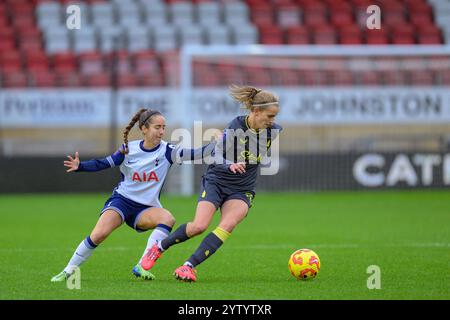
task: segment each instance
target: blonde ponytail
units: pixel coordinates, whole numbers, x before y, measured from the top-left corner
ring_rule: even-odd
[[[244,105],[245,108],[252,111],[256,108],[262,108],[271,105],[278,105],[278,97],[274,94],[270,92],[250,86],[239,86],[232,84],[229,88],[231,97],[238,102]]]

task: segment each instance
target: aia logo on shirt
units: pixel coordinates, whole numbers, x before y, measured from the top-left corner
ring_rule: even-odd
[[[155,172],[153,171],[152,171],[148,173],[143,172],[142,174],[141,174],[137,172],[134,172],[132,177],[132,181],[145,182],[149,182],[154,181],[159,182],[159,180]]]

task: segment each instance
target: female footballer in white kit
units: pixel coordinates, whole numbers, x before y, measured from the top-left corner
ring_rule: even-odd
[[[159,200],[161,190],[168,172],[173,162],[180,163],[185,160],[199,159],[208,154],[208,145],[214,147],[214,142],[199,149],[183,149],[170,144],[162,140],[165,130],[165,119],[159,111],[145,109],[141,109],[133,117],[124,132],[124,144],[113,154],[105,158],[86,161],[80,161],[77,151],[74,158],[68,155],[69,160],[63,162],[68,169],[67,172],[94,172],[119,166],[122,179],[114,190],[111,197],[106,201],[98,221],[91,234],[80,243],[69,262],[62,272],[52,278],[52,282],[64,281],[85,261],[89,258],[97,246],[103,242],[110,234],[124,222],[132,228],[139,232],[154,229],[149,238],[144,254],[157,242],[167,237],[175,223],[175,219],[169,211],[163,208]],[[141,259],[131,272],[137,277],[150,280],[155,278],[153,274],[141,267]],[[144,139],[128,142],[128,134],[137,121]]]

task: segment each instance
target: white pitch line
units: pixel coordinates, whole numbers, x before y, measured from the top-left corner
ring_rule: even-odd
[[[352,249],[370,247],[370,248],[377,247],[387,247],[410,248],[450,248],[450,243],[407,243],[403,244],[395,243],[391,244],[387,243],[383,244],[370,244],[366,245],[356,244],[310,244],[306,243],[299,246],[295,246],[291,244],[270,244],[248,245],[242,245],[232,246],[233,250],[259,250],[282,249],[294,249],[308,248],[313,250],[321,248]],[[64,250],[65,251],[74,251],[75,247],[73,248],[0,248],[0,252],[56,252]],[[137,245],[133,246],[124,247],[126,246],[101,247],[100,251],[122,251],[135,250],[141,246]],[[194,247],[185,248],[185,249],[194,250]]]

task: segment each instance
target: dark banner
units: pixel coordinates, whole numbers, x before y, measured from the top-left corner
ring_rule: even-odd
[[[397,152],[395,153],[325,153],[281,155],[280,164],[277,175],[258,176],[257,191],[298,191],[388,189],[430,188],[450,188],[450,153],[431,153],[423,152],[407,153]],[[111,192],[120,179],[119,169],[107,170],[95,173],[79,173],[67,174],[62,163],[64,159],[58,158],[25,158],[0,158],[0,193],[41,192]],[[202,174],[206,171],[206,165],[195,165],[195,191],[198,192]]]
[[[423,152],[409,153],[327,153],[305,154],[282,155],[280,159],[280,165],[278,173],[272,176],[258,176],[257,191],[305,191],[338,190],[380,189],[437,188],[450,187],[450,153],[427,153]],[[206,167],[198,166],[196,170],[196,190],[198,190],[200,178]]]
[[[54,157],[50,158],[46,157],[15,157],[13,158],[0,158],[0,193],[43,192],[111,192],[120,180],[120,172],[117,170],[108,170],[92,173],[87,172],[73,173],[66,173],[66,169],[63,165],[64,157]]]

